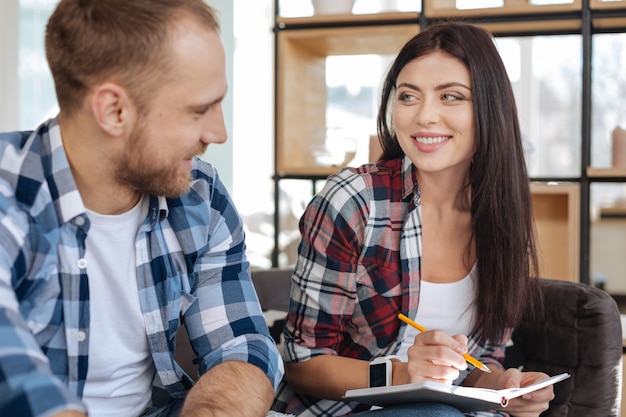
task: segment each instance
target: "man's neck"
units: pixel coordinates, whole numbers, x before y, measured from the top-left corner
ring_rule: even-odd
[[[141,196],[141,192],[116,182],[113,175],[114,169],[110,152],[106,145],[106,140],[112,140],[102,136],[102,132],[89,130],[89,123],[81,123],[80,118],[70,121],[60,120],[61,136],[71,171],[85,207],[90,210],[102,214],[118,214],[126,212],[137,204]]]

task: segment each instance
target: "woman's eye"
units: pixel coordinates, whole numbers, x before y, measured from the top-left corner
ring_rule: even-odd
[[[462,99],[450,93],[446,93],[442,95],[442,99],[445,101],[454,101]]]
[[[407,102],[415,99],[414,96],[411,95],[407,93],[401,93],[399,96],[399,101]]]

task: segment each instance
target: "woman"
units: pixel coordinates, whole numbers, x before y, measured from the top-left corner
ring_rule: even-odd
[[[489,32],[463,22],[435,25],[412,38],[401,50],[384,80],[378,118],[378,133],[384,151],[380,162],[344,170],[331,178],[309,205],[300,222],[302,240],[294,273],[290,305],[285,331],[286,383],[280,389],[274,407],[299,416],[337,416],[370,409],[365,405],[340,401],[346,390],[367,387],[371,360],[392,354],[392,385],[425,381],[500,389],[521,386],[546,378],[545,374],[502,369],[503,348],[526,308],[536,311],[541,299],[534,276],[538,276],[529,187],[514,97],[506,72]],[[551,386],[510,402],[506,411],[517,416],[539,416],[554,396]],[[458,416],[463,414],[449,407],[418,404],[363,413],[369,416]],[[401,312],[433,331],[418,332],[397,319]],[[492,373],[483,372],[465,362],[465,351],[488,366]]]

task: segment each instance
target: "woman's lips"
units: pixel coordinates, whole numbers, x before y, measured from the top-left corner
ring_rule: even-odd
[[[421,152],[427,153],[431,153],[436,151],[440,149],[447,144],[448,140],[450,140],[452,136],[412,136],[415,141],[417,149]]]

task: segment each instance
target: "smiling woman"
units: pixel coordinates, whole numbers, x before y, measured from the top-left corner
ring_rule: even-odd
[[[456,170],[463,179],[467,173],[475,151],[474,122],[470,73],[466,66],[448,54],[440,52],[435,52],[408,63],[399,73],[392,113],[397,140],[404,153],[415,165],[420,167],[418,174],[418,182],[422,173],[446,170]]]
[[[304,416],[328,412],[335,415],[360,411],[371,417],[415,415],[459,416],[458,410],[424,410],[424,404],[414,403],[407,410],[394,408],[369,411],[369,405],[340,401],[346,390],[367,387],[370,361],[397,356],[387,367],[392,385],[430,381],[498,389],[523,386],[546,377],[544,373],[502,369],[501,358],[513,327],[521,320],[524,309],[541,306],[531,214],[530,191],[513,91],[490,32],[474,25],[450,23],[432,25],[410,39],[401,48],[383,80],[378,111],[378,134],[384,153],[376,163],[346,168],[328,178],[322,190],[308,203],[300,222],[301,239],[292,279],[291,299],[284,332],[286,377],[275,402],[276,409]],[[509,409],[515,414],[537,416],[553,398],[552,387],[534,393],[530,399],[513,399]],[[398,311],[432,330],[418,332],[397,321]],[[488,375],[465,362],[466,352],[490,368]]]

